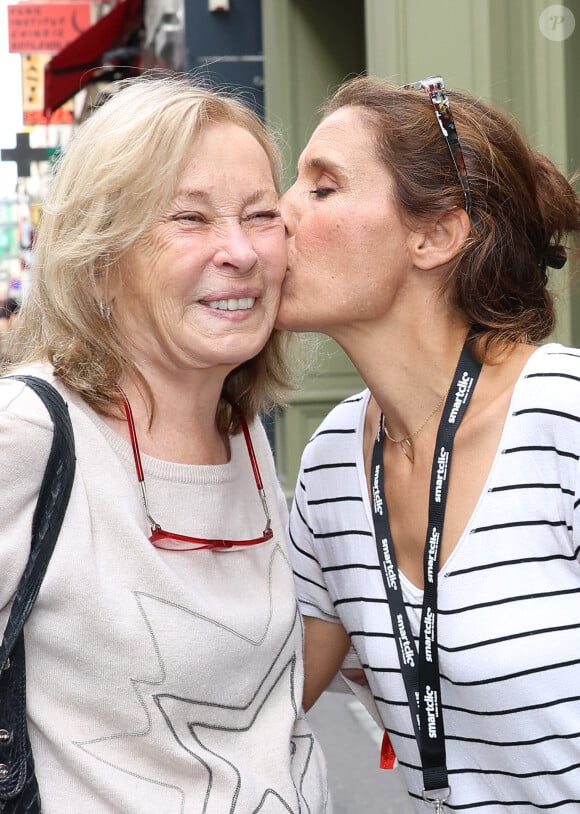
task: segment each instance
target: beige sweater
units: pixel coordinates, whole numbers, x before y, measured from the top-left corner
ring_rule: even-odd
[[[158,551],[150,543],[129,445],[79,399],[59,387],[68,401],[75,434],[77,467],[72,494],[60,537],[26,630],[29,727],[45,814],[206,814],[329,811],[323,757],[302,712],[302,629],[284,542],[285,507],[265,433],[258,422],[250,427],[273,517],[274,540],[248,549],[178,553]],[[185,466],[142,456],[152,514],[171,531],[208,536],[258,536],[264,521],[242,436],[233,437],[231,462],[218,466]],[[50,419],[37,397],[19,381],[0,381],[0,509],[3,519],[0,536],[0,624],[4,627],[8,606],[28,555],[31,519],[51,440]],[[50,379],[51,369],[42,367],[41,374]]]

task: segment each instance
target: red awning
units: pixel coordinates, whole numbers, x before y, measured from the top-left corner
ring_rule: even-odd
[[[122,0],[109,12],[65,47],[50,60],[45,67],[45,80],[44,113],[48,116],[93,80],[100,79],[103,71],[114,65],[131,68],[138,65],[138,54],[125,49],[134,42],[143,22],[143,0]],[[106,53],[107,59],[102,59]]]

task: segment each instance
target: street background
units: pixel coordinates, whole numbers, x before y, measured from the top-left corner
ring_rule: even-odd
[[[401,774],[399,769],[385,770],[379,768],[380,749],[382,740],[382,731],[357,699],[349,693],[327,691],[319,699],[307,716],[324,750],[328,767],[330,785],[333,801],[333,814],[413,814]]]

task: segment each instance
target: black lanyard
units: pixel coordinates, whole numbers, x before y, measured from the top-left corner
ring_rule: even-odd
[[[372,506],[376,545],[391,616],[393,630],[398,646],[399,661],[421,759],[424,787],[423,798],[434,805],[437,812],[442,810],[443,803],[450,795],[446,762],[445,739],[441,701],[437,638],[437,587],[440,544],[442,537],[452,450],[455,434],[466,410],[482,366],[473,356],[465,342],[445,403],[438,430],[431,474],[427,534],[424,555],[424,590],[418,652],[416,647],[403,600],[396,558],[388,516],[384,487],[383,458],[383,415],[381,415],[373,451],[371,471]]]

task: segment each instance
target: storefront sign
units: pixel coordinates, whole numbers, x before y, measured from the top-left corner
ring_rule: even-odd
[[[9,49],[10,53],[57,53],[91,26],[91,3],[32,3],[26,2],[8,6]]]

